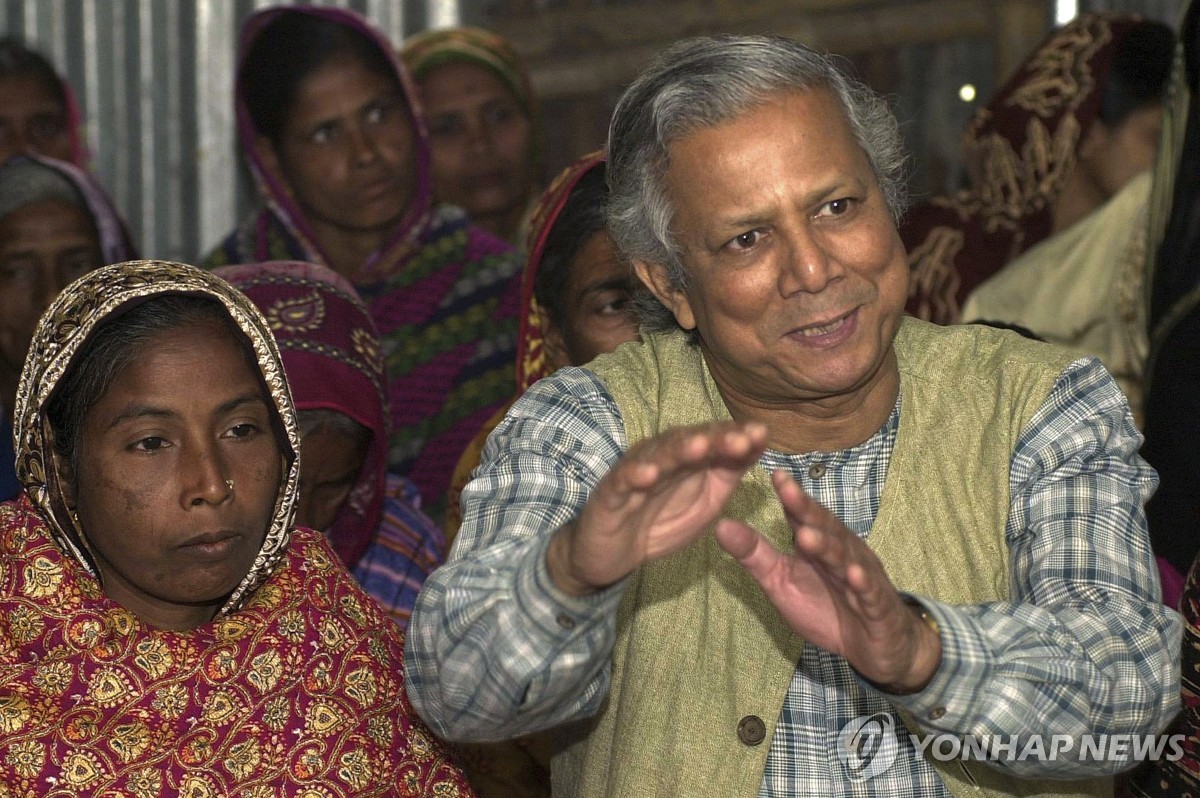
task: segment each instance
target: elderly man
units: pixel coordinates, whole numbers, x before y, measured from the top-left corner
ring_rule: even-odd
[[[409,689],[421,714],[450,739],[488,740],[562,726],[553,777],[556,795],[581,796],[921,795],[1096,794],[1110,788],[1102,774],[1131,764],[1128,758],[1017,756],[1000,747],[986,764],[934,755],[928,734],[1018,742],[1059,734],[1076,752],[1086,734],[1147,734],[1159,731],[1176,710],[1179,617],[1162,606],[1141,505],[1154,486],[1123,396],[1099,363],[989,328],[940,328],[902,318],[908,275],[894,221],[903,206],[902,154],[895,120],[880,99],[840,74],[830,60],[786,39],[752,37],[693,40],[671,47],[625,92],[610,127],[610,228],[653,296],[643,341],[537,383],[513,408],[486,446],[482,467],[463,495],[464,525],[451,562],[427,581],[409,629]]]

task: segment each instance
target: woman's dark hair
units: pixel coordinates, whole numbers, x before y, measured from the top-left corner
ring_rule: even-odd
[[[1116,128],[1131,114],[1151,104],[1162,101],[1166,85],[1171,72],[1175,49],[1175,33],[1167,25],[1154,21],[1143,21],[1129,30],[1121,40],[1103,90],[1099,118],[1109,128]]]
[[[541,262],[536,272],[534,294],[539,304],[544,308],[553,324],[560,329],[565,326],[564,294],[570,271],[569,266],[582,246],[596,233],[605,230],[608,190],[605,180],[606,174],[605,163],[600,163],[587,172],[576,184],[554,223],[543,250]]]
[[[256,131],[278,145],[300,84],[313,72],[336,56],[349,55],[361,62],[369,71],[384,76],[397,83],[396,90],[400,91],[394,65],[376,43],[364,34],[345,25],[299,11],[281,13],[256,36],[240,68],[238,80],[247,109]]]
[[[32,78],[40,82],[65,110],[67,104],[66,89],[60,76],[55,68],[44,56],[28,47],[15,37],[7,36],[0,39],[0,78]]]
[[[249,342],[222,305],[214,299],[185,295],[163,295],[138,304],[101,324],[82,346],[48,402],[46,413],[54,435],[55,454],[70,461],[72,474],[77,475],[78,442],[87,414],[101,399],[122,371],[140,355],[151,341],[161,333],[198,322],[217,321],[226,329],[237,343],[253,373],[260,373]]]

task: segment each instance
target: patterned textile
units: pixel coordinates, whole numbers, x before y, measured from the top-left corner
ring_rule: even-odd
[[[468,787],[437,741],[413,714],[405,694],[401,635],[351,579],[321,535],[305,530],[289,530],[296,495],[298,434],[279,353],[263,316],[224,281],[186,265],[144,261],[105,267],[73,283],[46,312],[22,380],[17,402],[18,472],[27,492],[0,510],[0,795],[32,796],[222,796],[344,798],[351,796],[470,795]],[[252,346],[283,434],[288,462],[259,557],[212,622],[185,632],[154,629],[106,596],[63,495],[44,406],[92,330],[131,304],[158,296],[183,293],[218,300]]]
[[[522,277],[516,365],[516,396],[522,395],[531,384],[552,372],[544,351],[545,330],[549,321],[544,310],[538,303],[534,292],[538,270],[543,259],[546,242],[560,213],[578,182],[593,169],[605,161],[603,150],[585,155],[568,166],[553,180],[541,197],[532,214],[527,246],[527,255]],[[471,471],[478,465],[484,442],[511,406],[511,400],[491,417],[461,456],[451,479],[444,525],[448,537],[452,539],[462,521],[459,501],[462,489],[469,480]]]
[[[356,484],[326,534],[345,565],[357,576],[370,577],[370,584],[358,580],[404,627],[424,577],[440,564],[444,541],[441,529],[419,511],[420,495],[411,482],[395,475],[387,484],[388,412],[378,334],[367,310],[351,284],[330,269],[302,262],[270,262],[219,268],[214,272],[246,294],[265,315],[282,353],[284,366],[297,410],[332,410],[347,416],[371,431],[371,442]]]
[[[439,743],[414,716],[403,689],[400,634],[351,583],[320,534],[298,529],[279,566],[239,611],[187,633],[153,629],[105,598],[95,580],[54,545],[37,510],[24,498],[0,506],[0,607],[5,621],[0,633],[0,776],[4,795],[46,798],[109,795],[273,798],[277,796],[465,796],[471,794]]]
[[[533,91],[528,71],[520,56],[508,41],[491,31],[471,26],[430,30],[413,35],[404,41],[400,55],[416,80],[420,81],[429,73],[440,65],[457,62],[467,62],[483,67],[497,76],[507,87],[532,123],[534,128],[531,143],[530,162],[536,164],[540,162],[542,134],[539,105]]]
[[[126,227],[110,198],[92,176],[76,166],[46,157],[29,153],[15,156],[11,159],[25,159],[42,165],[53,170],[69,181],[79,192],[96,226],[102,256],[106,264],[122,262],[138,257]],[[15,498],[20,489],[14,469],[15,456],[13,446],[12,428],[4,417],[0,422],[0,501]],[[0,417],[6,416],[8,411],[0,401]]]
[[[1182,742],[1183,756],[1176,761],[1160,761],[1140,770],[1131,778],[1126,795],[1139,798],[1194,798],[1200,795],[1200,560],[1196,561],[1189,573],[1180,606],[1184,622],[1182,647],[1181,692],[1183,711],[1169,732],[1185,735]]]
[[[1014,602],[955,607],[923,600],[943,632],[943,665],[927,691],[890,700],[916,717],[940,717],[928,727],[951,733],[986,730],[1022,735],[1065,733],[1141,718],[1157,732],[1162,708],[1137,704],[1139,697],[1110,689],[1116,663],[1108,653],[1129,650],[1142,660],[1141,674],[1172,674],[1177,617],[1158,603],[1156,569],[1146,542],[1141,504],[1154,485],[1153,472],[1136,456],[1139,440],[1123,396],[1096,360],[1080,360],[1067,369],[1016,445],[1009,475],[1011,510],[1007,534]],[[624,427],[612,399],[602,384],[585,369],[564,369],[536,384],[521,398],[487,445],[483,469],[464,494],[465,524],[453,558],[427,581],[416,610],[407,649],[410,687],[415,704],[456,719],[450,736],[502,726],[512,736],[594,714],[607,691],[609,658],[622,585],[586,598],[571,598],[552,587],[544,563],[550,531],[577,515],[593,488],[626,448]],[[854,782],[837,753],[839,730],[853,718],[884,711],[904,730],[893,706],[855,676],[843,659],[806,650],[793,680],[771,746],[760,792],[764,796],[840,795],[857,796],[939,795],[942,785],[926,761],[910,757],[907,767],[892,766],[887,778]],[[870,440],[842,452],[787,455],[768,451],[761,464],[784,469],[860,535],[867,535],[881,500],[899,409]],[[446,695],[458,702],[450,713],[432,710]],[[1104,605],[1078,596],[1106,595]],[[1104,519],[1080,528],[1079,518]]]
[[[418,593],[425,580],[444,560],[446,548],[443,532],[420,510],[420,495],[411,481],[389,474],[385,486],[383,512],[378,533],[352,570],[352,574],[366,592],[379,602],[403,632],[406,628]]]
[[[907,311],[920,318],[944,324],[958,321],[962,303],[975,287],[1051,232],[1051,209],[1075,163],[1077,148],[1100,112],[1101,88],[1105,82],[1121,38],[1139,18],[1128,14],[1083,14],[1053,33],[1042,43],[994,98],[972,118],[964,137],[964,151],[972,188],[951,196],[934,198],[909,210],[899,227],[912,272]]]
[[[6,501],[17,496],[21,488],[20,483],[17,479],[14,465],[15,455],[12,445],[13,435],[13,429],[6,416],[0,408],[0,501]]]
[[[509,397],[519,298],[518,260],[508,245],[470,224],[460,209],[432,204],[428,134],[413,84],[385,36],[351,10],[306,6],[268,8],[251,16],[243,27],[239,51],[242,59],[261,30],[280,14],[309,14],[353,28],[376,42],[393,64],[412,119],[417,185],[410,210],[393,237],[353,275],[347,275],[364,301],[381,335],[391,417],[389,468],[417,483],[429,514],[439,518],[454,465],[476,432]],[[205,267],[278,260],[300,260],[326,266],[331,263],[312,233],[311,225],[281,175],[267,166],[239,85],[236,119],[243,152],[264,204],[205,259]]]

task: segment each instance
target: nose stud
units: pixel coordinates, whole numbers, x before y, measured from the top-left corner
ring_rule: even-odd
[[[233,493],[235,488],[234,481],[231,479],[225,479],[225,483],[230,493]]]

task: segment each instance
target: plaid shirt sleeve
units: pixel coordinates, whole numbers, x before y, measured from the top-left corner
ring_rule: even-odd
[[[617,408],[596,377],[580,369],[567,369],[536,383],[512,408],[485,445],[481,463],[462,493],[463,523],[448,562],[426,580],[409,625],[406,654],[409,693],[418,711],[441,736],[462,742],[506,739],[594,714],[607,691],[609,658],[615,635],[616,610],[623,589],[620,584],[583,599],[560,593],[551,582],[544,561],[551,534],[578,514],[595,485],[625,450],[625,436]]]
[[[1069,735],[1072,753],[1055,762],[1012,759],[1000,763],[1018,773],[1095,773],[1099,765],[1078,761],[1082,735],[1154,734],[1162,730],[1178,709],[1181,616],[1162,604],[1159,577],[1149,543],[1143,505],[1156,486],[1156,474],[1137,453],[1141,442],[1124,396],[1097,360],[1085,358],[1066,370],[1020,439],[1010,468],[1011,509],[1006,531],[1011,567],[1011,602],[954,607],[920,598],[940,626],[943,660],[932,682],[919,695],[888,698],[911,712],[929,731],[1026,741],[1033,735]],[[1106,764],[1114,772],[1134,765],[1132,758]]]

